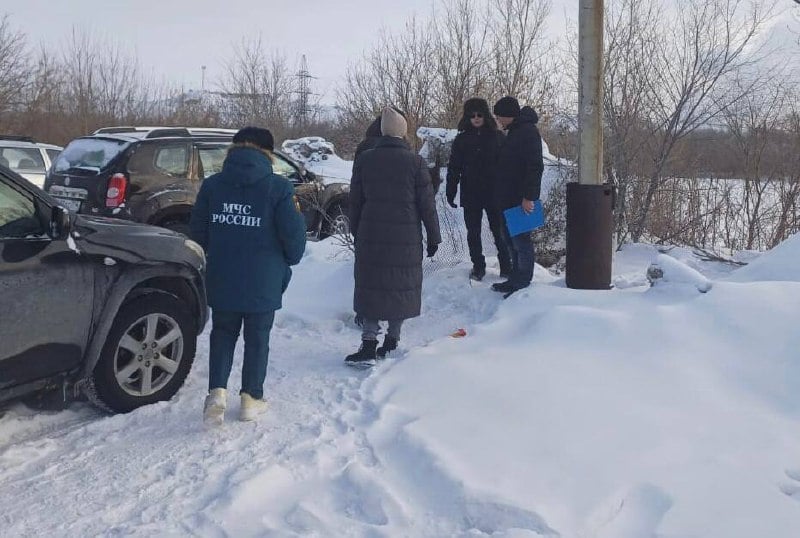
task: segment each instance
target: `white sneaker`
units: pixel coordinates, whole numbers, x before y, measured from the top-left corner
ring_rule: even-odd
[[[224,420],[224,415],[226,408],[227,393],[226,389],[221,388],[211,389],[205,400],[204,411],[204,423],[211,425],[221,425]]]
[[[267,402],[262,399],[256,399],[246,393],[241,393],[240,421],[254,421],[267,410]]]

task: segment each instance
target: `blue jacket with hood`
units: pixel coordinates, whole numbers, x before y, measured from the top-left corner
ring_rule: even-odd
[[[205,249],[207,258],[207,285],[209,306],[222,311],[250,313],[274,311],[282,307],[282,295],[288,285],[291,275],[291,266],[299,263],[305,250],[306,234],[305,221],[296,204],[293,186],[287,179],[274,173],[269,157],[259,149],[247,146],[233,146],[229,152],[221,172],[210,177],[203,182],[192,213],[190,225],[191,237]]]

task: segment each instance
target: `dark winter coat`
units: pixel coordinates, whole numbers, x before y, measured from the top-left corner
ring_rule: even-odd
[[[229,152],[221,172],[210,177],[203,182],[192,212],[190,225],[191,237],[205,249],[207,257],[207,292],[210,306],[218,310],[251,313],[275,311],[282,306],[282,295],[288,285],[291,275],[290,266],[299,263],[305,250],[306,234],[305,222],[296,205],[293,186],[287,179],[273,173],[270,160],[264,152],[250,147],[234,147]]]
[[[519,116],[510,124],[507,135],[500,149],[497,168],[497,181],[496,198],[499,208],[503,210],[520,205],[523,199],[532,200],[538,200],[540,196],[542,174],[544,169],[541,137],[537,128],[538,116],[531,107],[523,107]]]
[[[422,158],[412,152],[407,143],[398,138],[382,137],[374,149],[366,152],[355,162],[350,191],[350,215],[351,229],[355,236],[355,278],[354,311],[365,319],[380,320],[412,319],[420,314],[421,308],[423,245],[422,225],[425,226],[428,245],[441,243],[438,217],[430,178]]]
[[[457,135],[452,145],[447,175],[447,195],[449,199],[453,199],[460,186],[460,203],[462,207],[484,207],[493,202],[498,154],[504,137],[500,131],[484,128],[476,129],[471,126]]]
[[[354,160],[358,158],[362,153],[370,149],[373,149],[382,136],[381,127],[381,117],[379,117],[366,129],[365,138],[358,145],[355,152]]]

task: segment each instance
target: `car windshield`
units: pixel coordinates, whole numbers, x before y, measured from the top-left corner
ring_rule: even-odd
[[[32,173],[45,173],[45,165],[40,149],[33,147],[26,148],[20,147],[4,147],[0,146],[0,164],[4,165],[21,174]]]
[[[108,139],[92,138],[81,138],[73,141],[61,152],[54,165],[54,171],[58,173],[73,171],[99,172],[106,168],[111,161],[126,147],[127,142]]]

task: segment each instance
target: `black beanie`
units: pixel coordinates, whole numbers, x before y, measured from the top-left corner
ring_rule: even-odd
[[[516,98],[510,96],[506,96],[497,101],[493,108],[495,116],[515,118],[520,115],[520,105]]]
[[[262,149],[273,151],[274,149],[274,139],[272,134],[268,129],[257,127],[246,127],[239,130],[233,137],[233,144],[239,144],[250,143]]]

